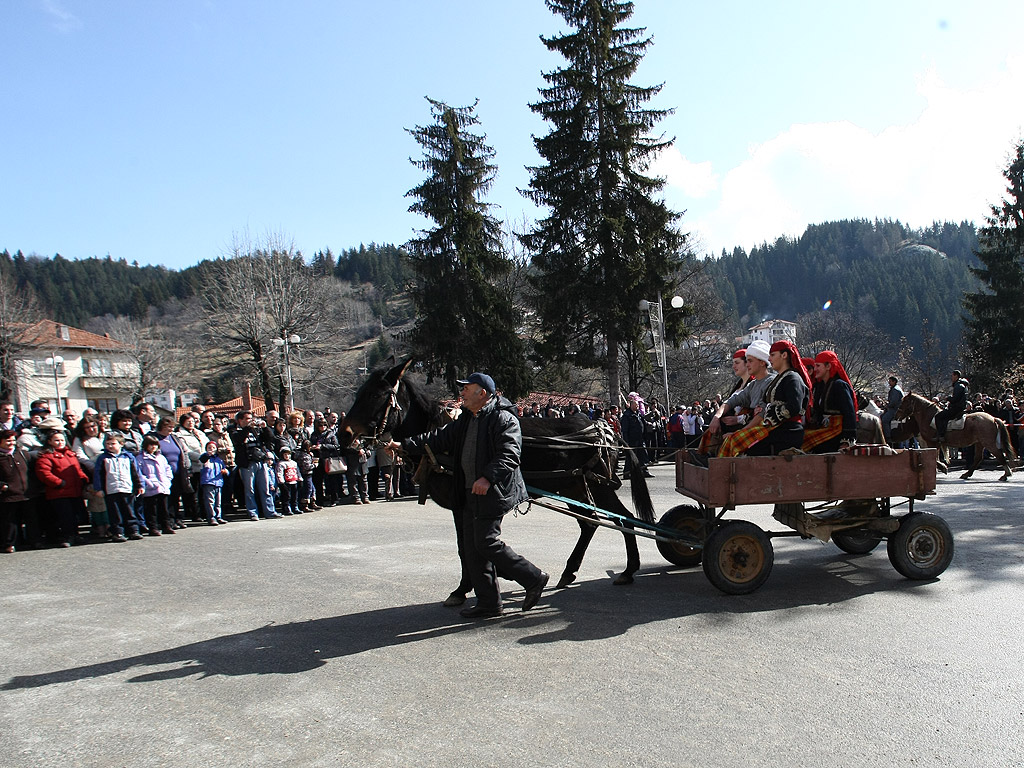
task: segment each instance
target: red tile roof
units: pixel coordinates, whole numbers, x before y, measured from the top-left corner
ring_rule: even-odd
[[[44,349],[59,348],[70,348],[119,351],[125,349],[124,344],[106,335],[100,335],[50,320],[43,320],[26,327],[21,338],[24,344]],[[67,339],[62,334],[62,328],[67,328]]]

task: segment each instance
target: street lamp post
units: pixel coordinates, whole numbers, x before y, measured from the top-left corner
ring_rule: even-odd
[[[45,361],[47,365],[51,365],[53,370],[53,378],[55,390],[56,406],[57,416],[62,415],[61,399],[58,378],[57,367],[65,362],[63,357],[55,353],[49,357]]]
[[[661,368],[665,395],[665,406],[666,414],[671,412],[671,404],[668,379],[665,340],[665,325],[662,301],[650,301],[643,299],[638,304],[639,310],[648,312],[655,353],[658,364]],[[670,300],[671,308],[680,309],[684,304],[683,298],[677,295]]]
[[[288,413],[294,412],[294,401],[292,377],[292,373],[290,363],[290,346],[301,342],[301,337],[296,334],[287,335],[284,331],[281,338],[274,338],[273,343],[279,347],[283,347],[283,351],[285,367],[288,402],[289,408]]]

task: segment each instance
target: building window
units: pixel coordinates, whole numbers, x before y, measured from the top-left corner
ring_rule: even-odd
[[[35,363],[35,373],[38,375],[54,376],[54,368],[52,364],[48,364],[45,360],[40,361],[36,360]],[[62,361],[56,365],[56,372],[58,376],[65,376],[65,363]]]
[[[91,359],[83,358],[82,364],[83,366],[83,374],[87,375],[102,376],[112,376],[112,361],[105,359]]]
[[[118,409],[117,400],[113,398],[96,398],[96,399],[87,399],[87,407],[94,409],[99,412],[108,414]]]

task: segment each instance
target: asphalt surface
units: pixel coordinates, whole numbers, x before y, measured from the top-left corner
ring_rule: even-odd
[[[988,470],[969,482],[940,477],[938,493],[918,507],[942,515],[954,530],[957,556],[939,580],[908,582],[891,569],[883,546],[868,556],[851,556],[813,540],[775,539],[775,567],[765,586],[750,596],[726,596],[710,585],[700,568],[684,570],[666,564],[651,541],[640,541],[643,568],[633,586],[614,587],[610,580],[626,561],[621,537],[611,530],[598,531],[575,586],[545,592],[536,610],[522,613],[522,589],[505,581],[506,617],[471,623],[440,603],[458,581],[450,512],[409,501],[338,507],[294,518],[188,529],[173,537],[0,556],[0,766],[445,766],[941,766],[1024,766],[1024,620],[1024,541],[1018,476],[1003,484]],[[557,578],[578,532],[575,521],[535,506],[527,515],[506,518],[505,541]],[[674,492],[671,466],[658,465],[651,486],[660,512],[686,500]],[[778,531],[766,508],[743,508],[737,515]]]

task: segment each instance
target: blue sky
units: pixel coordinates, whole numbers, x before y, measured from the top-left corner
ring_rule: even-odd
[[[529,184],[525,166],[538,162],[530,136],[548,129],[528,108],[542,83],[541,73],[563,64],[538,41],[561,27],[540,0],[219,1],[5,0],[0,6],[5,55],[0,74],[0,249],[75,258],[105,255],[180,268],[225,254],[237,232],[283,234],[305,253],[375,242],[404,243],[425,221],[409,212],[405,193],[422,179],[409,161],[420,149],[404,129],[429,122],[428,95],[457,106],[479,101],[481,128],[496,151],[499,174],[489,198],[500,217],[518,223],[537,214],[516,190]],[[1005,190],[1000,174],[1012,145],[1024,135],[1024,54],[1019,43],[1024,7],[1019,0],[983,2],[691,2],[687,0],[637,0],[633,22],[655,38],[634,82],[665,85],[654,106],[676,109],[660,128],[677,143],[655,166],[668,180],[666,195],[701,253],[799,235],[808,223],[855,217],[893,217],[917,227],[942,219],[980,221]]]

